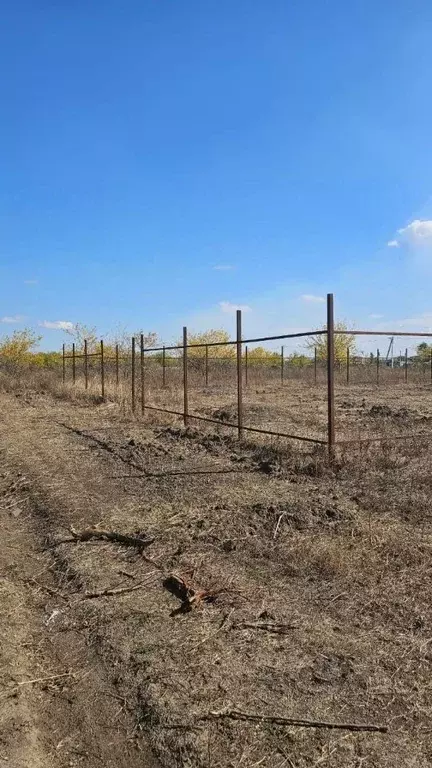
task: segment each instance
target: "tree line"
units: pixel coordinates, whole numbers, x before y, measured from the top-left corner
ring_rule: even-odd
[[[59,350],[44,352],[37,349],[42,337],[29,327],[0,338],[0,357],[11,362],[28,362],[40,367],[54,367],[61,362],[62,354]],[[206,354],[205,345],[218,344],[207,349],[211,359],[229,360],[236,357],[236,346],[228,343],[230,339],[228,332],[222,329],[210,329],[206,331],[189,334],[187,343],[193,346],[188,350],[188,357],[196,359],[204,358]],[[302,366],[310,363],[316,352],[317,359],[322,361],[327,359],[327,335],[323,334],[305,338],[305,353],[294,352],[287,354],[285,359],[293,365]],[[86,339],[89,354],[100,350],[100,339],[95,328],[77,322],[72,328],[66,331],[70,339],[69,350],[74,342],[77,353],[82,353]],[[346,323],[338,321],[335,325],[334,344],[336,361],[342,363],[346,360],[348,349],[352,358],[358,354],[355,335],[350,333]],[[124,329],[120,329],[104,338],[104,346],[107,357],[114,356],[117,346],[122,356],[130,353],[131,337]],[[278,364],[281,358],[279,352],[260,346],[255,346],[248,349],[248,361],[259,363]],[[161,346],[158,334],[152,331],[138,330],[134,335],[138,340],[143,333],[145,349]],[[432,352],[432,345],[422,341],[416,348],[416,355],[420,361],[430,360]],[[179,348],[166,354],[166,358],[174,358],[181,354],[182,338],[173,343]],[[160,357],[162,352],[154,353],[154,357]],[[198,345],[195,350],[193,345]]]

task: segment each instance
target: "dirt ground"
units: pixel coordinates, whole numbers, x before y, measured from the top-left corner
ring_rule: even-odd
[[[370,386],[338,391],[338,433],[348,438],[408,432],[425,436],[410,440],[344,447],[330,468],[323,448],[279,441],[239,442],[224,428],[184,427],[164,416],[147,415],[144,421],[124,414],[116,403],[73,402],[24,389],[0,395],[1,634],[0,767],[69,766],[163,766],[169,768],[275,768],[432,766],[431,610],[430,591],[432,549],[430,502],[432,483],[429,439],[432,399],[429,388],[395,387],[390,395]],[[277,395],[264,389],[247,394],[247,418],[257,424],[296,422],[299,429],[316,434],[325,427],[325,391],[293,387]],[[145,547],[87,537],[79,542],[76,534],[92,526],[149,541]],[[342,729],[234,718],[231,711],[345,725]],[[197,392],[194,406],[201,411],[233,408],[229,397]],[[352,724],[386,725],[388,732],[355,731]],[[95,596],[103,590],[130,590]]]

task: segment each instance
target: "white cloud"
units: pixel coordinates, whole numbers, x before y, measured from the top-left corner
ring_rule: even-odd
[[[59,321],[48,321],[39,322],[39,326],[45,328],[49,329],[62,330],[71,330],[73,327],[73,323],[69,321],[57,320]]]
[[[220,271],[229,271],[234,269],[235,268],[233,265],[227,264],[221,264],[213,266],[213,270]]]
[[[407,245],[411,247],[432,247],[432,220],[423,220],[415,219],[405,227],[401,228],[397,230],[397,238],[389,241],[387,245],[390,247],[399,247],[402,245]]]
[[[24,284],[31,285],[36,285],[38,282],[38,280],[34,279],[26,279],[25,281],[24,279]]]
[[[219,306],[222,312],[228,314],[232,314],[239,310],[244,312],[248,312],[252,311],[250,306],[246,305],[236,304],[226,301],[219,302]]]
[[[304,294],[300,297],[302,301],[317,303],[325,303],[325,298],[322,296],[318,296],[311,294]]]
[[[0,319],[0,322],[5,323],[13,324],[22,322],[25,319],[23,315],[18,315],[18,314],[14,316],[5,316]]]
[[[380,319],[384,317],[384,315],[376,313],[371,313],[369,316],[369,318],[374,319]]]

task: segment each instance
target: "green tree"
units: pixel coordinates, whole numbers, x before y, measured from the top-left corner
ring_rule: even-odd
[[[339,321],[335,323],[334,344],[335,360],[339,362],[345,362],[347,353],[348,348],[352,357],[356,352],[356,339],[355,335],[346,332],[349,330],[345,322]],[[306,344],[307,349],[313,352],[316,347],[318,360],[327,360],[327,334],[323,334],[309,337]],[[337,332],[343,331],[343,334]]]
[[[417,350],[417,354],[421,359],[422,360],[429,360],[431,354],[432,346],[425,342],[422,342],[417,345],[416,352]]]
[[[293,352],[288,358],[289,363],[294,366],[298,367],[302,367],[311,363],[312,359],[308,356],[304,354]]]

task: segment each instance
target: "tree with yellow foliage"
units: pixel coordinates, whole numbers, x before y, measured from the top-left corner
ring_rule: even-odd
[[[352,357],[356,352],[356,339],[355,335],[348,333],[338,333],[339,330],[345,332],[349,330],[345,322],[337,321],[334,327],[334,350],[335,360],[339,362],[346,362],[348,348]],[[322,335],[312,336],[307,339],[306,343],[306,347],[311,351],[317,350],[317,358],[320,360],[327,360],[327,333]]]
[[[25,329],[14,331],[11,336],[5,336],[0,339],[0,358],[6,361],[15,363],[24,362],[29,360],[34,349],[39,343],[42,337],[38,335],[31,329],[25,327]]]
[[[222,329],[211,329],[201,333],[192,333],[188,335],[188,345],[203,345],[205,346],[197,346],[194,350],[193,346],[188,348],[188,356],[195,358],[204,358],[206,353],[205,345],[207,345],[215,343],[222,344],[219,346],[209,347],[208,353],[211,358],[234,358],[236,354],[236,349],[234,344],[223,346],[230,341],[229,333]],[[183,344],[183,340],[176,342],[180,348]]]

